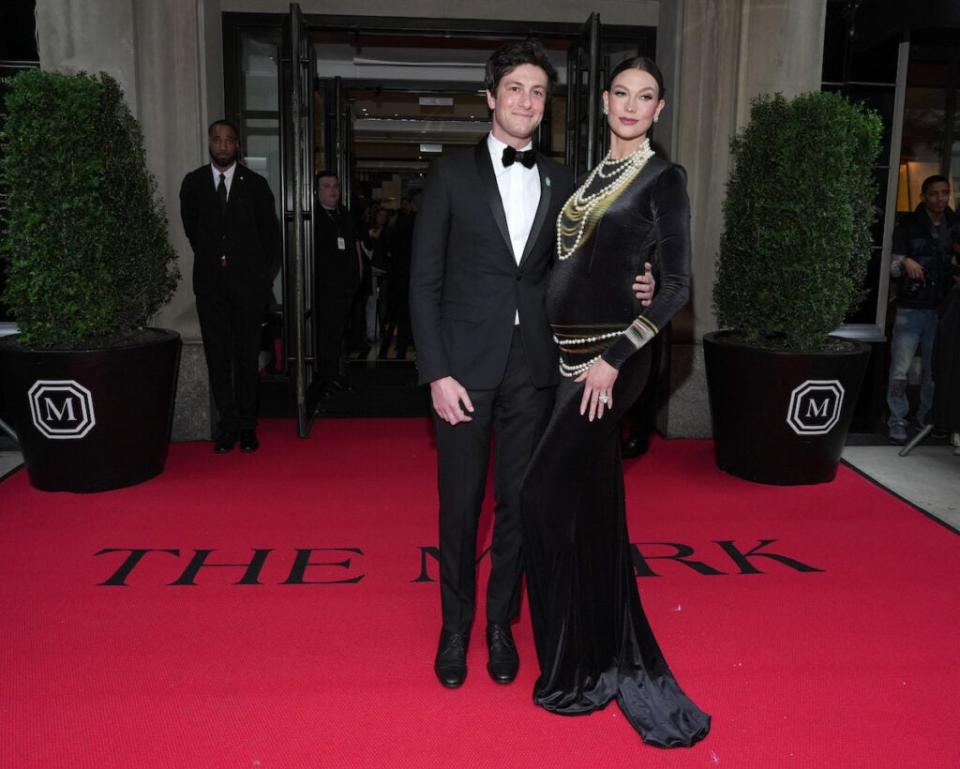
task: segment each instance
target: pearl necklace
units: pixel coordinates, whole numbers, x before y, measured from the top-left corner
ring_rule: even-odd
[[[611,197],[628,183],[632,181],[654,154],[647,139],[633,152],[623,158],[611,160],[610,153],[595,167],[585,182],[567,202],[558,215],[557,226],[557,254],[559,260],[565,260],[576,251],[584,239],[585,232],[592,213],[603,201]],[[586,192],[598,176],[602,179],[613,179],[613,181],[600,187],[596,192],[590,194]],[[565,247],[564,240],[576,235],[572,247]],[[564,226],[564,215],[571,222],[571,226]]]

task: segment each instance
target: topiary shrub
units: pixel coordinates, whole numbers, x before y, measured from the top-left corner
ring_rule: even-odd
[[[723,208],[724,221],[713,296],[714,308],[721,327],[736,330],[736,338],[746,343],[782,350],[813,351],[828,347],[828,334],[837,328],[862,299],[864,275],[869,261],[876,186],[873,173],[882,131],[881,119],[871,110],[830,92],[811,92],[788,101],[780,94],[753,99],[749,124],[730,142],[734,163]]]
[[[156,195],[156,182],[146,167],[142,133],[126,105],[119,84],[107,75],[67,75],[32,69],[16,76],[6,99],[8,116],[2,136],[3,154],[0,170],[7,197],[3,251],[9,260],[5,299],[18,325],[22,343],[39,348],[78,348],[94,343],[105,343],[139,328],[171,297],[179,277],[175,253],[169,242],[164,208]]]

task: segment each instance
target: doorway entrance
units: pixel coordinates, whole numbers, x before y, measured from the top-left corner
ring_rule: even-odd
[[[299,435],[307,437],[314,415],[407,415],[411,408],[427,413],[426,398],[416,390],[415,350],[405,337],[404,307],[389,298],[404,279],[402,267],[377,259],[378,245],[369,233],[378,228],[397,237],[396,223],[410,214],[432,160],[476,144],[490,129],[489,116],[482,85],[484,65],[491,52],[504,40],[535,36],[542,41],[559,73],[559,84],[536,139],[537,147],[582,175],[606,150],[598,99],[605,72],[628,56],[655,54],[655,27],[604,27],[593,13],[583,25],[396,18],[305,16],[294,3],[289,14],[224,14],[226,112],[239,126],[246,163],[269,179],[284,227],[284,263],[274,285],[274,301],[265,330],[262,413],[296,416]],[[360,393],[329,393],[317,373],[320,308],[320,255],[315,238],[317,203],[315,177],[324,169],[335,171],[341,182],[341,201],[366,246],[367,276],[355,300],[344,342],[344,374],[362,385]]]

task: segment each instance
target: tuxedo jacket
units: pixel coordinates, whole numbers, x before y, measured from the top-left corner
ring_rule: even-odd
[[[424,384],[449,375],[468,388],[487,389],[498,387],[503,377],[513,335],[515,316],[518,311],[522,341],[535,387],[550,386],[558,382],[557,352],[545,311],[545,293],[556,250],[556,223],[559,211],[574,190],[571,172],[547,157],[537,156],[542,196],[519,265],[514,256],[505,215],[485,136],[474,149],[446,156],[433,163],[418,208],[414,232],[410,287],[410,310],[417,355],[419,381]]]
[[[198,298],[226,293],[240,305],[255,309],[268,301],[271,281],[281,261],[282,240],[272,194],[265,178],[238,163],[230,189],[226,211],[222,213],[211,167],[207,164],[187,174],[182,183],[180,193],[181,213],[184,229],[194,251],[193,289]],[[221,256],[226,256],[226,266],[222,265]]]

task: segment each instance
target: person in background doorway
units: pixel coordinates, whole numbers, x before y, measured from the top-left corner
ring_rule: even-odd
[[[918,349],[922,360],[920,399],[915,419],[923,427],[934,400],[933,356],[940,306],[954,282],[950,278],[953,248],[958,239],[957,218],[949,206],[950,186],[945,176],[933,175],[924,180],[921,187],[921,201],[914,211],[903,218],[895,230],[892,249],[891,274],[896,280],[896,313],[890,348],[891,358],[887,394],[889,439],[897,444],[907,441],[907,418],[910,406],[907,394],[908,374]]]
[[[358,296],[362,317],[358,317],[355,321],[358,327],[357,340],[353,343],[358,345],[363,353],[379,340],[381,322],[378,304],[379,296],[383,291],[387,269],[390,234],[388,224],[391,211],[375,203],[365,211],[363,234],[361,238],[361,244],[366,260],[366,271]]]
[[[411,197],[404,197],[401,202],[401,207],[391,230],[389,251],[388,270],[386,277],[386,300],[383,304],[384,310],[384,319],[383,330],[378,357],[382,359],[387,358],[391,342],[395,332],[396,336],[395,359],[405,359],[412,337],[409,304],[409,287],[413,234],[416,218],[416,201]]]
[[[186,175],[180,189],[181,219],[194,254],[193,284],[213,399],[219,416],[213,450],[226,454],[239,442],[241,451],[251,452],[259,448],[256,425],[259,380],[258,365],[262,324],[270,297],[270,282],[281,261],[281,236],[272,193],[265,178],[239,163],[238,131],[229,121],[217,120],[208,128],[208,149],[211,162]]]
[[[317,180],[317,194],[319,205],[316,217],[316,239],[317,309],[318,373],[322,396],[329,397],[340,392],[354,391],[353,387],[342,373],[342,357],[344,338],[350,315],[364,272],[364,261],[353,220],[348,211],[342,207],[340,181],[334,171],[320,171]]]

